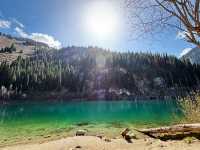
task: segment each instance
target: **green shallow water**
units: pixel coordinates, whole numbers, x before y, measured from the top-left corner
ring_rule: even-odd
[[[107,130],[111,132],[116,129],[120,129],[126,127],[141,127],[146,126],[150,127],[154,126],[167,125],[171,124],[177,121],[174,116],[182,117],[179,110],[178,105],[175,101],[171,100],[166,101],[158,100],[156,101],[87,101],[55,103],[21,103],[9,105],[0,105],[0,140],[1,144],[18,142],[29,139],[29,140],[43,138],[48,138],[55,134],[56,136],[63,135],[67,135],[67,133],[73,134],[76,129],[81,128],[87,128],[94,132],[100,130]]]

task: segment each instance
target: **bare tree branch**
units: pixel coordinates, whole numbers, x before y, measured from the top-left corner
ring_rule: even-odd
[[[200,0],[125,0],[128,5],[127,5],[133,15],[132,16],[134,21],[133,26],[144,31],[142,32],[146,34],[151,31],[159,29],[167,27],[166,26],[177,29],[179,31],[183,31],[185,34],[185,40],[199,47],[200,47],[200,14],[199,16],[200,10]]]

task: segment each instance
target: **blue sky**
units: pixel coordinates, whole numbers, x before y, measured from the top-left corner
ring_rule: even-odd
[[[96,46],[113,50],[124,51],[147,51],[162,53],[167,53],[179,56],[183,49],[190,47],[194,47],[186,42],[177,38],[177,31],[173,30],[168,31],[165,33],[160,33],[155,35],[156,38],[148,38],[136,40],[133,40],[130,35],[134,35],[134,32],[130,32],[129,27],[127,24],[126,13],[121,3],[116,3],[119,1],[115,1],[116,7],[119,11],[116,12],[120,15],[120,23],[124,26],[120,30],[116,38],[110,39],[98,39],[90,34],[89,30],[85,30],[84,17],[86,10],[90,10],[90,4],[95,0],[1,0],[0,11],[0,21],[8,21],[3,24],[0,23],[0,31],[12,34],[16,36],[25,36],[29,38],[38,39],[45,37],[49,41],[53,43],[54,41],[58,42],[55,44],[59,45],[59,41],[63,46],[69,46],[73,45],[80,46]]]

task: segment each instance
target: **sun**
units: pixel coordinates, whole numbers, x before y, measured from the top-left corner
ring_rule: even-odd
[[[110,38],[114,37],[117,32],[119,23],[119,19],[117,13],[117,12],[113,6],[112,3],[106,2],[93,2],[88,8],[85,15],[86,28],[88,33],[92,34],[95,38],[104,39]]]

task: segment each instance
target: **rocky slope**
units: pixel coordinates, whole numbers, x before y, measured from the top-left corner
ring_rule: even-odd
[[[0,49],[8,47],[10,47],[13,43],[17,51],[10,53],[0,53],[0,62],[7,61],[7,62],[11,62],[17,59],[18,56],[22,56],[20,57],[25,58],[32,55],[34,52],[35,47],[41,48],[45,48],[47,49],[49,48],[48,45],[44,44],[45,43],[36,42],[32,40],[23,38],[12,37],[12,36],[1,33],[0,34]]]

